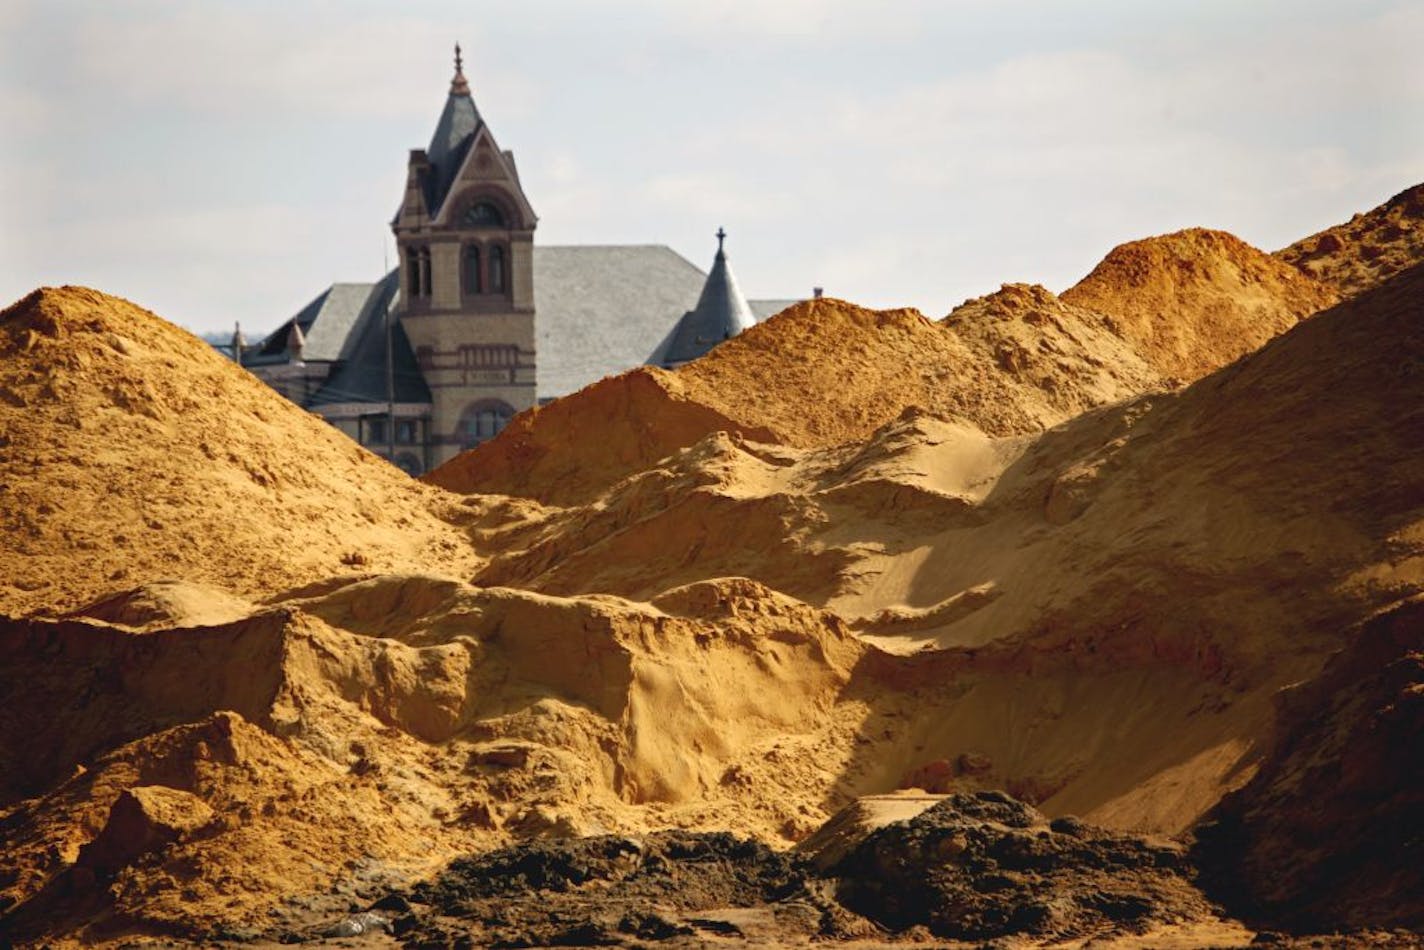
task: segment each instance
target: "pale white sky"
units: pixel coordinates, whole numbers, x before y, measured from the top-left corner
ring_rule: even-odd
[[[391,248],[388,222],[402,193],[407,149],[426,146],[449,85],[452,42],[461,41],[476,101],[502,147],[513,149],[539,220],[539,243],[666,243],[706,269],[721,224],[739,281],[751,297],[805,296],[812,286],[872,306],[914,306],[937,318],[966,298],[1021,279],[1062,291],[1119,242],[1192,225],[1226,228],[1268,251],[1368,208],[1424,178],[1424,3],[1395,0],[1203,0],[1170,2],[1059,0],[549,0],[374,3],[338,0],[0,0],[0,298],[7,303],[40,284],[79,283],[122,295],[196,330],[272,328],[332,281],[376,279]]]

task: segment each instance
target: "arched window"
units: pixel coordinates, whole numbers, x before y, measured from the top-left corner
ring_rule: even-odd
[[[506,282],[505,265],[505,256],[503,248],[499,244],[490,248],[490,279],[489,283],[491,292],[503,294]]]
[[[516,411],[511,406],[499,399],[483,399],[470,404],[463,412],[457,430],[457,434],[464,448],[469,448],[494,436],[505,427]]]
[[[467,208],[461,218],[460,225],[466,228],[502,228],[505,224],[505,217],[496,205],[488,201],[476,201]]]
[[[479,246],[474,245],[468,245],[464,248],[463,257],[463,291],[466,295],[470,295],[482,293],[484,289],[483,273],[481,267],[481,258]]]

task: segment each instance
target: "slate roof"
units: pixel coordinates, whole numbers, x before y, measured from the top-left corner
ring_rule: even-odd
[[[456,73],[445,105],[427,151],[427,157],[433,167],[423,180],[427,210],[432,217],[438,214],[441,206],[469,149],[475,133],[483,121],[469,91],[458,58]]]
[[[718,231],[719,246],[695,307],[684,314],[672,332],[649,358],[649,362],[670,367],[690,361],[704,354],[717,344],[748,329],[756,323],[756,319],[739,287],[728,263],[722,244],[723,232]]]
[[[387,400],[386,381],[386,348],[385,316],[394,305],[399,289],[399,270],[393,270],[374,285],[368,285],[369,292],[357,318],[350,328],[343,349],[347,354],[336,369],[306,403],[309,408],[338,403],[357,402],[383,403]],[[394,398],[399,403],[430,403],[432,398],[409,341],[397,319],[392,327]]]
[[[664,339],[695,301],[706,278],[700,269],[665,245],[534,246],[538,396],[541,400],[567,395],[607,375],[619,373],[648,362],[656,343]]]
[[[367,283],[338,283],[324,290],[293,317],[283,323],[263,339],[243,360],[245,365],[258,365],[287,362],[287,345],[293,323],[299,326],[307,341],[302,355],[306,362],[334,361],[348,357],[355,340],[351,332],[369,298],[374,285]]]

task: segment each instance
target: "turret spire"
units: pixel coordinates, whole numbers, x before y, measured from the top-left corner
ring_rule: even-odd
[[[463,73],[463,64],[461,48],[457,41],[455,48],[455,72],[451,82],[450,95],[468,96],[471,92],[468,83]]]
[[[695,308],[683,316],[660,351],[652,359],[667,368],[673,368],[703,355],[717,344],[738,334],[754,325],[756,320],[732,273],[724,248],[726,233],[720,226],[716,234],[718,245],[712,268],[707,277]]]

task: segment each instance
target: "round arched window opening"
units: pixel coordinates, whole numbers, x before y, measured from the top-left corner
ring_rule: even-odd
[[[514,408],[504,401],[496,399],[483,399],[475,402],[466,407],[462,414],[457,429],[457,435],[464,448],[469,448],[493,437],[504,428],[515,413]]]
[[[476,201],[467,207],[460,221],[461,226],[467,228],[505,228],[505,216],[498,206],[489,201]]]
[[[468,295],[483,293],[484,289],[484,277],[481,265],[481,256],[479,247],[475,245],[468,245],[464,248],[463,263],[463,292]]]

